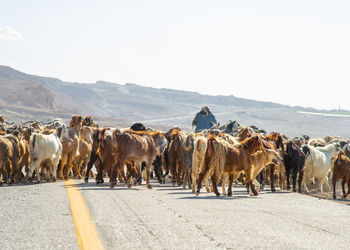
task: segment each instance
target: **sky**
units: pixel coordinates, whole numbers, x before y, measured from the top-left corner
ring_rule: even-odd
[[[122,84],[131,83],[159,88],[167,88],[194,91],[204,94],[217,95],[232,95],[239,97],[284,104],[322,109],[350,109],[350,1],[323,0],[275,0],[244,0],[240,1],[230,0],[160,0],[88,1],[0,0],[0,65],[6,65],[29,74],[54,77],[67,81],[86,83],[93,83],[100,80]]]

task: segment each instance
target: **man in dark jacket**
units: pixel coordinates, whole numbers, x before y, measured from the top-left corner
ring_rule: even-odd
[[[201,108],[200,112],[197,113],[192,123],[192,127],[196,126],[195,131],[195,132],[199,132],[202,130],[206,129],[210,129],[212,126],[217,124],[217,122],[215,116],[212,114],[207,106],[205,106]]]

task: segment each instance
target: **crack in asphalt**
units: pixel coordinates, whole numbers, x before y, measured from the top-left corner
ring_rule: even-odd
[[[138,226],[142,226],[145,230],[140,230],[136,227],[135,229],[140,237],[142,238],[146,237],[139,232],[148,232],[148,233],[153,239],[159,243],[159,245],[162,245],[162,243],[157,235],[155,235],[152,231],[147,225],[140,217],[132,207],[120,196],[117,196],[118,200],[122,202],[125,207],[127,208],[127,210],[123,209],[119,204],[121,203],[116,202],[117,206],[122,209],[120,210],[124,212],[128,210],[131,214],[137,218]],[[146,241],[143,241],[148,248],[152,248],[152,246],[148,245]],[[126,218],[131,218],[131,216],[129,216]]]
[[[270,211],[259,208],[257,208],[258,211],[271,215],[281,218],[284,218],[282,219],[287,220],[294,223],[298,223],[298,224],[302,225],[315,229],[319,231],[322,231],[338,237],[340,236],[344,238],[348,238],[346,236],[337,234],[337,233],[332,232],[325,229],[321,228],[318,227],[298,220],[293,220],[282,216],[276,213],[274,213]]]
[[[194,226],[200,233],[202,235],[210,241],[214,243],[215,243],[216,246],[223,247],[226,249],[231,249],[224,244],[225,243],[218,242],[215,238],[211,237],[208,233],[205,232],[201,226],[201,225],[193,223],[185,217],[183,215],[179,214],[174,210],[172,208],[168,207],[164,201],[159,198],[155,197],[152,194],[152,198],[154,198],[157,202],[168,210],[170,211],[181,220],[185,221],[186,224]]]

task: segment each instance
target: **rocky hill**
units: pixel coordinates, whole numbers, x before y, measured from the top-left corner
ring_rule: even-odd
[[[348,136],[349,117],[333,117],[302,114],[298,111],[316,111],[300,107],[292,107],[270,102],[264,102],[240,98],[233,96],[216,96],[204,95],[194,92],[151,88],[128,83],[123,85],[101,81],[94,83],[80,83],[64,82],[58,79],[25,74],[6,66],[0,66],[0,85],[2,89],[2,94],[0,98],[0,112],[5,114],[10,120],[49,119],[60,117],[67,119],[74,113],[85,115],[93,115],[102,125],[117,126],[127,126],[133,122],[140,121],[149,126],[165,128],[176,125],[189,129],[192,120],[196,112],[204,105],[209,106],[219,122],[224,123],[230,120],[236,120],[244,125],[255,125],[268,131],[279,131],[291,136],[306,134],[313,136],[335,135]]]

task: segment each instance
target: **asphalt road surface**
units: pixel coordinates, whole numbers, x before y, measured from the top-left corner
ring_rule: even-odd
[[[100,239],[105,249],[301,249],[350,249],[350,206],[306,195],[283,191],[275,193],[264,191],[257,197],[250,197],[241,185],[234,186],[234,197],[222,196],[218,198],[203,189],[197,198],[190,190],[168,184],[162,185],[152,182],[154,188],[149,190],[143,185],[129,189],[119,184],[111,191],[107,183],[96,186],[92,178],[88,185],[79,180],[75,181],[84,198]],[[0,249],[78,249],[77,238],[66,189],[62,181],[55,183],[45,183],[29,185],[0,186]]]

